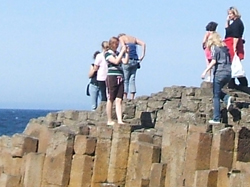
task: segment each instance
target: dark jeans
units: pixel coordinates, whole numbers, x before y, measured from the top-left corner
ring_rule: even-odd
[[[105,81],[98,81],[99,88],[101,93],[101,101],[107,101],[106,86],[106,85]]]
[[[223,100],[224,103],[227,104],[229,96],[230,95],[225,94],[222,90],[223,87],[230,81],[231,77],[231,75],[227,75],[223,76],[219,75],[220,76],[215,75],[213,81],[213,106],[214,104],[213,119],[215,121],[220,121],[220,116],[221,118],[220,111],[220,99]]]

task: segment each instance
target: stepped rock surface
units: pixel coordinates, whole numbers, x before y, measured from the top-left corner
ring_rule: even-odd
[[[126,125],[115,124],[114,126],[106,126],[105,102],[101,104],[95,112],[89,111],[79,111],[75,110],[50,113],[46,116],[31,120],[22,134],[16,134],[11,137],[5,136],[0,136],[0,187],[7,187],[184,187],[250,187],[250,95],[234,90],[226,90],[234,99],[234,108],[228,112],[225,105],[221,103],[222,124],[210,126],[207,121],[212,117],[213,108],[212,97],[212,84],[203,82],[200,88],[194,87],[174,86],[165,88],[160,92],[147,96],[138,97],[134,100],[128,100],[123,102],[123,117]]]

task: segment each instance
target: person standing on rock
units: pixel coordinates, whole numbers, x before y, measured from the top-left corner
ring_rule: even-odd
[[[204,50],[206,59],[206,65],[209,66],[209,62],[210,63],[212,59],[211,52],[208,48],[206,44],[207,44],[208,38],[209,37],[211,33],[215,32],[218,24],[217,23],[212,21],[213,22],[209,22],[206,27],[206,31],[204,37],[203,36],[202,46]],[[211,70],[209,70],[208,73],[207,77],[205,81],[207,82],[211,82]]]
[[[225,29],[226,32],[224,41],[226,44],[229,50],[229,53],[231,57],[231,61],[232,61],[235,54],[237,54],[241,61],[242,60],[244,59],[244,42],[246,42],[242,39],[244,31],[244,25],[241,19],[241,16],[238,10],[234,7],[230,7],[228,10],[228,14],[226,22]],[[244,76],[240,76],[242,77],[237,77],[237,78],[239,82],[239,86],[246,87],[248,87],[248,81],[246,77]],[[237,87],[237,86],[235,82],[235,78],[232,78],[229,83],[228,86],[228,88],[232,88],[233,89]]]
[[[146,48],[146,44],[142,41],[137,38],[121,33],[123,34],[119,34],[118,36],[121,46],[127,45],[129,48],[129,62],[126,64],[124,64],[122,65],[124,73],[124,99],[127,99],[127,96],[130,89],[131,96],[131,100],[135,98],[136,89],[135,80],[137,70],[140,66],[140,62],[144,59]],[[137,51],[137,45],[140,45],[142,48],[142,53],[140,57],[138,56]]]
[[[117,122],[120,124],[125,124],[122,120],[122,103],[124,91],[124,81],[123,70],[121,66],[123,64],[127,64],[128,62],[128,55],[129,49],[126,45],[122,46],[120,53],[117,50],[117,49],[119,45],[119,39],[116,37],[112,37],[109,41],[109,49],[105,54],[105,58],[107,62],[108,66],[108,70],[106,82],[108,93],[108,98],[106,107],[108,122],[107,120],[107,125],[114,125],[115,122],[112,119],[112,112],[113,102],[115,101],[116,112],[117,118]]]
[[[225,43],[222,40],[220,36],[217,32],[215,32],[210,35],[208,39],[207,46],[211,51],[212,56],[212,60],[209,65],[204,71],[201,76],[202,79],[204,79],[206,75],[206,73],[214,67],[214,69],[213,76],[214,74],[213,83],[213,104],[214,108],[213,115],[213,119],[208,121],[211,124],[219,124],[220,122],[221,117],[220,110],[220,98],[226,105],[228,110],[231,108],[232,104],[231,105],[232,100],[231,96],[230,96],[222,91],[223,86],[224,86],[230,81],[231,77],[231,66],[230,55]]]
[[[94,67],[94,64],[91,64],[91,65],[88,76],[89,76],[90,80],[89,86],[89,90],[87,91],[88,93],[90,89],[91,105],[92,112],[93,111],[95,111],[97,107],[98,103],[98,99],[101,95],[100,93],[100,89],[98,85],[97,76],[97,71]],[[93,59],[96,59],[96,56],[101,53],[98,51],[96,51],[93,56]]]
[[[108,41],[103,41],[101,45],[102,49],[102,52],[97,55],[94,63],[94,67],[97,72],[97,77],[98,85],[100,89],[101,95],[101,101],[107,101],[106,89],[106,85],[105,81],[106,81],[108,66],[107,68],[107,63],[105,59],[104,54],[109,48],[109,46]]]

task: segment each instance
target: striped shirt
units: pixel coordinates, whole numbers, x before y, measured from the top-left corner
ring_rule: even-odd
[[[118,64],[113,64],[113,63],[109,61],[109,58],[113,56],[113,57],[117,58],[117,57],[119,54],[119,52],[115,51],[117,52],[111,51],[113,50],[108,50],[105,54],[105,60],[107,61],[108,67],[108,71],[107,75],[110,75],[123,76],[123,70],[121,64],[123,63],[121,62]]]

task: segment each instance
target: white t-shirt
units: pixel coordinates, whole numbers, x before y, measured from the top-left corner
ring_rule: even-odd
[[[105,59],[104,54],[102,51],[101,53],[99,53],[96,57],[94,64],[95,65],[99,66],[99,68],[97,72],[97,80],[100,81],[105,81],[107,76],[108,66],[107,68],[107,63]]]

